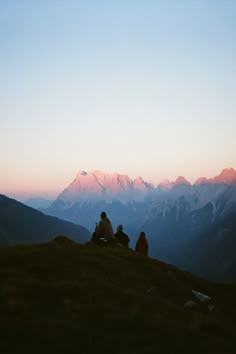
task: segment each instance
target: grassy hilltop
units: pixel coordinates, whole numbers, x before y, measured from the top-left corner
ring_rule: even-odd
[[[115,247],[100,247],[91,243],[80,245],[64,237],[60,237],[46,244],[5,247],[0,247],[0,354],[54,354],[86,353],[103,354],[110,353],[114,354],[185,353],[236,353],[236,341],[234,337],[234,331],[236,311],[236,285],[214,284],[195,277],[189,273],[180,271],[174,267],[140,255],[131,250]],[[192,309],[185,309],[183,304],[192,299],[192,290],[200,291],[212,297],[215,311],[210,312],[203,305]]]

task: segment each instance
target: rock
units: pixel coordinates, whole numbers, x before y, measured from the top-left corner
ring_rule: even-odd
[[[215,306],[212,304],[208,306],[208,310],[211,312],[213,312],[215,310]]]
[[[188,300],[184,305],[184,308],[193,308],[197,306],[197,303],[196,302],[192,300]]]
[[[210,297],[198,291],[192,290],[192,293],[196,299],[203,303],[209,302],[211,299]]]

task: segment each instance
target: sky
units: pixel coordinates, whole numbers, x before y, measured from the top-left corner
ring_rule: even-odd
[[[200,176],[213,177],[219,174],[222,169],[228,167],[236,168],[236,64],[236,0],[121,0],[117,1],[99,0],[0,0],[0,193],[20,199],[35,196],[54,198],[71,183],[79,170],[99,170],[109,173],[127,174],[132,179],[139,176],[156,185],[166,178],[174,181],[178,175],[183,175],[192,183]]]

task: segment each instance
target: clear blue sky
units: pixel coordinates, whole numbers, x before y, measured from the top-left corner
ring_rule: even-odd
[[[0,193],[13,196],[26,195],[56,195],[70,183],[79,169],[88,170],[95,169],[126,174],[133,178],[140,175],[146,180],[156,184],[166,177],[173,181],[178,175],[183,175],[192,182],[199,176],[213,177],[226,167],[236,167],[236,64],[236,0],[143,0],[95,1],[65,0],[0,0],[0,160],[1,164]]]

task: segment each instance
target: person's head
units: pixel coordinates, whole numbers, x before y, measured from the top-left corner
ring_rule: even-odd
[[[103,219],[107,217],[106,213],[103,211],[101,214],[101,219]]]
[[[140,238],[145,238],[145,232],[142,231],[140,234]]]
[[[123,231],[123,225],[121,223],[119,226],[118,224],[117,231],[121,231],[119,232]]]

